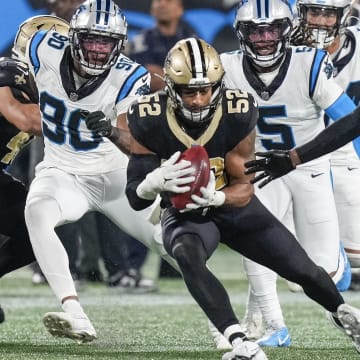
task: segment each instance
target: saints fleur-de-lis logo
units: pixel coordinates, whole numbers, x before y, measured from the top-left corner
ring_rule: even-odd
[[[24,73],[21,75],[15,75],[14,80],[15,80],[15,84],[18,85],[22,85],[26,84],[25,74]]]

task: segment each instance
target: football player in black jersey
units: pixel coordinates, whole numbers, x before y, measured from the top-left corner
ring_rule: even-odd
[[[18,30],[13,49],[14,58],[0,58],[0,168],[0,233],[6,236],[6,240],[0,244],[0,278],[8,273],[35,261],[24,218],[24,212],[27,190],[22,183],[6,172],[21,149],[29,143],[34,135],[42,135],[41,128],[41,120],[38,102],[38,91],[33,77],[29,71],[28,67],[24,60],[25,49],[26,43],[32,33],[30,28],[23,26]],[[56,27],[59,31],[66,30],[66,22],[53,16],[38,17],[37,25],[43,28]],[[4,314],[0,307],[0,322],[4,321]],[[35,30],[40,27],[33,25]]]
[[[25,201],[27,193],[24,185],[5,172],[7,168],[21,149],[30,141],[34,134],[41,134],[40,115],[38,105],[38,95],[35,83],[25,63],[9,58],[0,58],[0,65],[0,164],[1,168],[0,175],[0,233],[7,236],[6,240],[0,245],[0,277],[16,269],[29,264],[35,260],[29,239],[24,218]],[[0,315],[0,320],[4,317]]]
[[[251,94],[237,89],[224,89],[222,83],[224,71],[218,55],[212,47],[200,39],[188,38],[177,43],[169,52],[164,67],[167,90],[139,98],[128,110],[128,123],[132,136],[130,161],[128,167],[127,196],[132,207],[137,210],[150,206],[159,193],[162,198],[162,230],[164,245],[169,254],[175,258],[182,272],[184,280],[191,294],[209,318],[233,346],[233,350],[223,355],[223,360],[239,358],[250,359],[262,359],[267,358],[257,344],[247,341],[231,306],[228,295],[222,285],[206,266],[206,262],[221,241],[241,254],[273,270],[283,277],[301,285],[308,296],[333,314],[352,340],[356,348],[360,353],[360,311],[346,304],[325,270],[314,264],[293,236],[258,200],[251,183],[253,175],[246,175],[244,163],[254,159],[255,126],[257,119],[257,107]],[[208,153],[213,174],[207,186],[202,188],[202,197],[192,195],[193,203],[179,211],[170,205],[169,192],[181,193],[190,189],[187,185],[193,180],[190,163],[184,160],[177,163],[180,153],[194,144],[204,145]]]

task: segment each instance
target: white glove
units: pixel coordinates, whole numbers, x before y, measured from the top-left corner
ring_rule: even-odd
[[[190,186],[183,186],[194,181],[196,176],[191,175],[194,171],[191,165],[191,162],[186,160],[182,160],[178,163],[176,163],[181,154],[179,151],[174,154],[158,168],[147,174],[146,178],[138,185],[136,192],[139,197],[146,200],[151,200],[155,199],[157,194],[164,191],[175,193],[184,193],[190,190]]]
[[[198,209],[202,207],[209,207],[211,206],[218,207],[224,204],[225,200],[225,193],[222,191],[216,191],[216,184],[214,172],[210,171],[210,175],[208,185],[205,187],[200,187],[200,191],[202,195],[201,197],[197,195],[193,194],[191,198],[193,202],[186,205],[185,211],[188,210],[193,210]]]

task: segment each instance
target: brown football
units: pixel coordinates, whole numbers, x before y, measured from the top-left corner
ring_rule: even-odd
[[[194,173],[195,179],[192,183],[186,185],[191,187],[189,192],[178,194],[173,194],[170,198],[172,205],[176,208],[180,210],[185,208],[187,203],[192,203],[191,195],[194,194],[201,196],[200,187],[206,187],[209,181],[210,171],[210,163],[208,155],[206,150],[203,146],[199,145],[193,145],[182,153],[178,160],[179,163],[182,159],[190,161],[194,169]]]

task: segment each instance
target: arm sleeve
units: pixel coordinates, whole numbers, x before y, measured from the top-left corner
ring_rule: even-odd
[[[126,80],[120,90],[116,100],[116,107],[118,114],[126,113],[131,103],[140,96],[150,94],[150,87],[151,75],[143,66],[139,66]]]
[[[354,111],[341,119],[340,119],[328,127],[319,134],[311,141],[295,149],[302,163],[305,163],[326,154],[338,149],[354,139],[360,135],[360,107],[357,107]]]
[[[145,200],[137,196],[136,190],[139,184],[145,179],[146,175],[155,169],[160,166],[160,161],[157,155],[153,154],[139,155],[141,154],[131,154],[128,165],[127,172],[127,176],[126,195],[131,206],[134,210],[138,211],[144,209],[148,207],[152,204],[154,200]]]
[[[355,110],[356,107],[352,100],[349,97],[349,96],[343,93],[331,106],[326,109],[325,108],[325,112],[332,120],[336,121]]]

